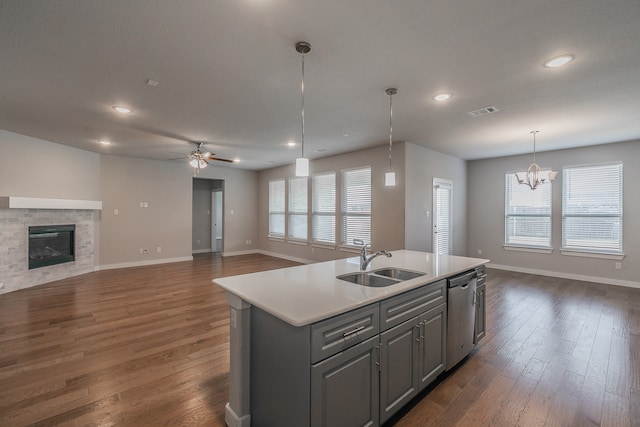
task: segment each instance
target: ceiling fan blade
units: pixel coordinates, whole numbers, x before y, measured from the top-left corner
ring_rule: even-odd
[[[222,161],[223,162],[231,163],[235,162],[232,160],[220,158],[214,157],[209,156],[211,157],[208,157],[208,160]]]

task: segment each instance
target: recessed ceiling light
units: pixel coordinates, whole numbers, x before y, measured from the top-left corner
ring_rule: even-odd
[[[348,133],[344,133],[340,136],[345,137],[349,137],[349,134]]]
[[[313,150],[318,153],[322,153],[328,151],[324,148],[321,148]]]
[[[98,142],[102,145],[111,145],[111,142],[107,140],[101,140]]]
[[[448,93],[442,93],[434,96],[433,97],[434,100],[440,102],[445,101],[451,98],[452,96],[452,94]]]
[[[288,141],[287,144],[288,147],[294,147],[298,144],[294,141]]]
[[[236,158],[232,161],[235,163],[239,163],[240,161],[240,159],[238,158]]]
[[[575,58],[573,55],[569,54],[565,54],[548,60],[544,63],[544,66],[548,68],[554,68],[559,67],[566,64],[570,62]]]
[[[112,108],[116,111],[123,114],[127,114],[132,112],[132,109],[122,106],[113,106]]]

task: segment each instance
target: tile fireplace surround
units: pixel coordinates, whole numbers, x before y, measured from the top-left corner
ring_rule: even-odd
[[[98,202],[100,207],[91,206],[87,209],[85,205],[77,204],[83,209],[71,209],[73,202],[62,209],[20,208],[5,208],[8,206],[0,206],[0,284],[0,294],[13,291],[94,271],[95,265],[95,232],[99,219],[101,203]],[[75,261],[31,270],[28,269],[28,226],[49,225],[53,224],[75,224]]]

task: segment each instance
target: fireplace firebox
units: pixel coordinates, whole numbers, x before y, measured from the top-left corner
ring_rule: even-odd
[[[75,259],[75,225],[50,225],[46,226],[29,226],[28,247],[29,247],[28,268],[31,269],[74,261]]]

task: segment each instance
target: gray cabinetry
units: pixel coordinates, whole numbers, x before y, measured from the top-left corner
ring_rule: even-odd
[[[436,378],[444,369],[446,338],[446,281],[440,281],[402,294],[384,301],[380,304],[382,332],[380,336],[381,369],[380,378],[380,402],[381,422],[385,421],[409,401],[422,389]]]
[[[381,366],[380,379],[380,414],[381,422],[385,421],[398,410],[407,403],[418,393],[419,383],[419,335],[420,327],[417,315],[415,318],[407,321],[384,332],[380,336],[380,362]]]
[[[348,426],[379,426],[379,391],[378,336],[365,341],[312,366],[311,371],[311,426],[317,427]]]
[[[475,302],[476,304],[475,333],[474,343],[478,342],[486,335],[486,267],[483,265],[476,268],[477,276],[477,285]]]
[[[421,336],[419,354],[420,362],[419,367],[420,371],[419,390],[423,389],[429,384],[435,380],[437,376],[445,370],[446,354],[446,328],[447,304],[442,304],[425,313],[419,317],[419,321]]]

